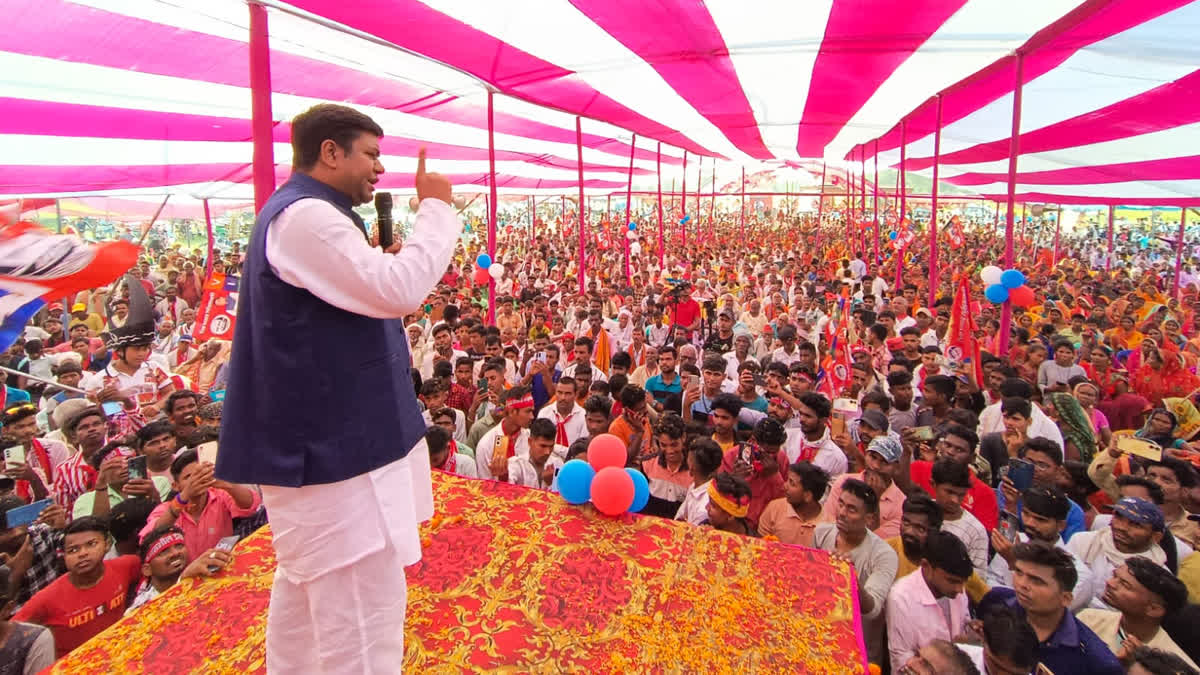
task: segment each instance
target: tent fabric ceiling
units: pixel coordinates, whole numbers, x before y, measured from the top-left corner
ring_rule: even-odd
[[[880,167],[899,167],[900,117],[906,117],[906,170],[931,175],[935,97],[940,92],[943,124],[939,169],[942,179],[992,197],[1004,193],[1016,49],[1024,54],[1024,95],[1018,193],[1022,198],[1062,202],[1200,204],[1200,68],[1200,47],[1191,38],[1200,28],[1200,0],[927,0],[914,4],[886,0],[503,0],[270,0],[271,77],[277,181],[288,174],[288,120],[317,101],[343,101],[371,115],[384,127],[385,189],[409,189],[417,146],[427,145],[438,169],[471,193],[487,186],[487,89],[494,90],[497,186],[503,193],[572,194],[577,185],[575,115],[583,116],[585,189],[594,194],[624,189],[633,146],[635,187],[652,188],[660,144],[664,187],[674,178],[696,186],[698,162],[689,158],[687,178],[681,173],[683,151],[705,156],[704,190],[715,162],[718,183],[812,157],[853,169],[865,155],[870,173],[877,140]],[[247,8],[242,0],[0,0],[8,36],[0,48],[0,142],[0,196],[179,193],[244,200],[252,193]]]

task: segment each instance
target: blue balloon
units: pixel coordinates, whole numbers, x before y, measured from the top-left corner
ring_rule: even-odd
[[[1009,294],[1009,290],[1001,284],[995,284],[988,286],[985,290],[985,295],[986,299],[994,304],[1001,304],[1008,300]]]
[[[586,461],[579,459],[574,459],[565,463],[557,478],[559,492],[569,504],[582,504],[590,501],[590,487],[596,472]]]
[[[1002,272],[1001,279],[1001,285],[1010,290],[1016,289],[1025,284],[1025,277],[1019,270],[1013,269],[1009,269]]]
[[[888,236],[890,240],[895,240],[898,236],[897,232],[893,231],[889,231]]]
[[[686,224],[690,219],[690,215],[686,215],[680,220],[680,224]]]
[[[479,268],[483,269],[487,269],[491,266],[492,262],[491,256],[486,253],[482,253],[477,257],[476,262]]]
[[[625,470],[632,478],[635,490],[633,501],[628,510],[632,512],[640,512],[647,505],[650,495],[648,481],[644,474],[633,468],[627,467]]]
[[[628,225],[628,229],[632,231],[637,229],[636,228],[636,224],[632,222],[631,221]]]

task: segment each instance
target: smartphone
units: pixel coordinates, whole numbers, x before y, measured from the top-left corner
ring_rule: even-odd
[[[1016,516],[1006,511],[1002,511],[1000,515],[999,525],[998,526],[1001,534],[1011,542],[1017,543],[1017,534],[1019,531],[1019,524]]]
[[[534,359],[539,362],[546,363],[547,361],[546,353],[544,351],[540,351],[535,354]]]
[[[928,442],[933,440],[935,435],[932,426],[918,426],[916,427],[912,427],[913,436],[915,440],[923,442]]]
[[[231,535],[220,539],[214,548],[226,552],[231,552],[239,540],[238,535]],[[219,566],[213,565],[208,565],[207,569],[209,573],[215,573],[221,569]]]
[[[5,514],[5,522],[6,528],[10,529],[31,524],[38,518],[42,511],[53,503],[51,499],[44,499],[30,504],[11,509]]]
[[[1030,462],[1026,460],[1015,458],[1011,458],[1008,463],[1008,468],[1007,477],[1018,491],[1023,491],[1029,488],[1032,484],[1034,469],[1034,465]]]
[[[488,390],[488,382],[486,378],[479,378],[477,381],[477,389],[481,392]]]
[[[25,451],[23,445],[17,445],[5,448],[4,455],[5,465],[10,468],[16,465],[25,464]]]
[[[1125,453],[1134,455],[1158,462],[1162,460],[1163,449],[1158,444],[1148,440],[1135,437],[1131,435],[1122,434],[1116,436],[1116,443],[1119,450]]]
[[[148,476],[147,461],[147,457],[143,455],[132,457],[127,460],[127,468],[130,480],[137,480],[146,479]]]
[[[210,441],[197,446],[198,461],[213,464],[216,462],[218,447],[218,441]]]
[[[123,408],[122,403],[115,401],[102,402],[101,407],[102,411],[106,417],[110,417],[121,412]]]
[[[845,433],[846,429],[846,421],[842,413],[838,411],[833,411],[830,418],[830,428],[831,436],[838,436]]]

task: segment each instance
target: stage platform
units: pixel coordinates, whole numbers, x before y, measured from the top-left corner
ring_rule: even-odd
[[[556,494],[493,482],[463,479],[435,472],[434,487],[439,513],[423,530],[424,560],[408,569],[409,597],[404,671],[412,673],[504,672],[513,673],[862,673],[866,664],[851,569],[822,552],[737,536],[648,516],[604,517],[588,506],[569,506]],[[53,673],[264,673],[264,634],[274,561],[267,528],[238,544],[234,566],[214,579],[183,582],[72,653],[53,668]]]

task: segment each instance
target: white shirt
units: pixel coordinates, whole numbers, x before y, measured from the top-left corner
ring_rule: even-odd
[[[418,308],[449,263],[462,226],[450,205],[435,199],[421,200],[412,234],[397,254],[386,254],[379,248],[371,247],[355,224],[329,203],[306,198],[293,203],[278,216],[267,233],[266,255],[272,268],[282,281],[307,290],[340,309],[377,318],[401,318]],[[263,502],[271,514],[273,539],[279,569],[292,583],[304,583],[351,564],[393,545],[402,564],[409,565],[421,559],[418,525],[433,516],[433,502],[428,450],[422,438],[406,457],[366,473],[339,482],[298,487],[262,486]]]
[[[466,435],[465,414],[460,410],[453,408],[447,408],[453,412],[455,417],[455,430],[453,434],[454,441],[458,443],[465,443],[466,439]],[[430,410],[425,410],[422,414],[427,428],[434,426]]]
[[[1061,448],[1063,447],[1063,438],[1059,428],[1041,409],[1038,405],[1032,405],[1032,420],[1026,434],[1030,438],[1038,437],[1053,441]],[[1003,418],[1001,410],[1002,401],[988,406],[980,413],[977,433],[981,438],[988,433],[1004,432]]]
[[[497,445],[504,436],[502,422],[484,434],[475,450],[475,459],[478,477],[491,480],[496,479],[490,469],[490,463]],[[529,429],[521,429],[516,436],[514,451],[516,455],[529,456]]]
[[[702,525],[707,519],[707,507],[709,500],[708,487],[712,481],[710,480],[698,486],[689,487],[682,503],[676,513],[674,519],[688,522],[694,525]]]
[[[590,382],[595,382],[599,381],[604,382],[608,382],[608,377],[606,373],[593,363],[590,363],[589,366],[591,370],[591,377]],[[562,377],[574,377],[579,364],[578,360],[567,366],[562,372]]]
[[[790,367],[794,363],[800,361],[799,347],[795,346],[790,354],[786,352],[785,347],[779,347],[774,350],[771,355],[771,359],[772,363],[781,363]]]
[[[434,359],[436,353],[435,349],[431,348],[425,353],[420,366],[419,371],[423,380],[427,380],[433,377]],[[458,350],[452,349],[452,353],[449,358],[449,362],[453,368],[459,359],[468,357],[468,353]],[[481,360],[476,363],[476,369],[480,368]],[[478,378],[478,371],[476,375]]]
[[[584,408],[575,402],[570,412],[564,419],[560,414],[555,404],[544,406],[536,416],[540,419],[547,419],[557,426],[561,421],[564,425],[568,447],[577,439],[587,435],[587,431]]]
[[[986,576],[988,563],[987,558],[989,541],[989,537],[986,530],[978,519],[964,508],[961,517],[956,520],[943,520],[942,530],[955,535],[966,547],[976,572],[981,578]]]
[[[508,483],[538,489],[549,489],[554,483],[553,479],[546,487],[541,484],[541,473],[532,463],[528,456],[516,455],[508,459]],[[556,477],[563,464],[563,459],[557,455],[552,453],[546,460],[546,466],[552,467]]]
[[[787,440],[783,448],[788,458],[789,463],[795,463],[807,449],[816,448],[816,453],[810,463],[825,470],[832,479],[848,471],[848,461],[843,450],[832,441],[829,428],[825,428],[822,436],[817,442],[811,442],[807,440],[802,430],[798,428],[786,428]]]
[[[131,375],[117,371],[111,363],[102,370],[88,375],[81,381],[80,388],[90,393],[95,393],[104,388],[106,379],[114,381],[122,398],[133,398],[139,407],[153,404],[157,400],[159,391],[173,385],[166,371],[154,362],[147,360]]]
[[[857,258],[850,260],[849,267],[851,273],[855,279],[861,279],[866,274],[867,266],[863,260]]]
[[[1092,571],[1083,561],[1072,555],[1077,573],[1077,582],[1073,590],[1073,596],[1070,608],[1073,613],[1088,606],[1095,591],[1092,584]],[[986,578],[987,584],[991,587],[1001,587],[1012,588],[1012,573],[1007,561],[1001,555],[995,555],[989,564]],[[1070,553],[1060,536],[1055,544],[1055,548]],[[1024,533],[1017,533],[1019,543],[1029,541],[1029,537]]]

